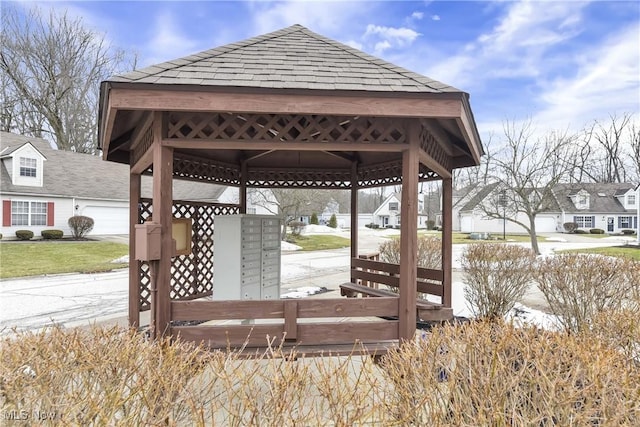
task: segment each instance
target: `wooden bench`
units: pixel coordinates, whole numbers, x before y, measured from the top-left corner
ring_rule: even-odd
[[[445,307],[441,304],[422,299],[418,299],[416,302],[417,317],[421,320],[426,321],[444,321],[453,319],[453,313],[452,308]],[[340,285],[341,295],[348,297],[357,297],[358,294],[368,297],[394,297],[399,298],[398,294],[388,290],[377,289],[354,283],[348,282]]]

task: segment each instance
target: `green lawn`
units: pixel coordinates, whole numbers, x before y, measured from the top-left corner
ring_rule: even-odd
[[[0,242],[0,278],[5,278],[40,275],[45,274],[70,273],[77,272],[84,273],[106,271],[124,267],[128,264],[116,264],[109,262],[128,254],[128,245],[109,242],[66,242]]]
[[[469,237],[469,233],[454,232],[452,235],[453,239],[453,244],[476,243],[488,243],[486,242],[496,243],[503,242],[501,233],[490,233],[491,239],[487,240],[471,240]],[[506,234],[506,241],[526,242],[530,242],[530,237],[526,234]],[[419,234],[428,236],[441,237],[441,231],[421,230]]]
[[[350,239],[338,236],[330,235],[310,235],[293,237],[295,236],[288,235],[287,240],[292,243],[301,247],[302,247],[301,251],[307,251],[324,250],[341,248],[350,246]]]
[[[640,248],[627,246],[616,246],[614,247],[607,247],[587,249],[577,249],[573,250],[557,251],[560,253],[564,252],[583,253],[599,254],[603,255],[621,257],[627,257],[635,260],[640,262]]]

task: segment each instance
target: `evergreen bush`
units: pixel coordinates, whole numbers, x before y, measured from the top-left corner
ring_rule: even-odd
[[[62,230],[50,229],[48,230],[43,230],[41,233],[42,238],[46,240],[55,240],[63,238],[63,234],[64,234]]]
[[[34,234],[32,231],[28,230],[17,230],[15,233],[16,237],[20,240],[29,240],[33,238]]]

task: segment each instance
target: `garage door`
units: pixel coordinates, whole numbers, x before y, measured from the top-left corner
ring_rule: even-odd
[[[554,217],[544,216],[536,216],[536,232],[544,232],[542,233],[556,232],[556,220]]]
[[[97,235],[120,234],[129,234],[129,215],[128,208],[124,207],[114,207],[88,206],[83,209],[82,214],[94,219],[94,228],[90,234]]]

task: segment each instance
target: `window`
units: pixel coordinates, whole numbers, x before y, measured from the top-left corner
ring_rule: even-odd
[[[248,207],[246,211],[247,214],[256,214],[256,208],[254,207]]]
[[[389,210],[392,211],[397,211],[398,209],[398,203],[396,202],[390,202],[389,205]]]
[[[586,208],[588,205],[588,197],[584,195],[579,195],[577,201],[578,199],[578,208]]]
[[[47,225],[47,202],[11,201],[11,226],[43,226]]]
[[[634,194],[629,194],[627,197],[627,205],[631,206],[635,206],[636,202],[636,195]]]
[[[592,228],[594,227],[593,223],[595,222],[593,221],[594,217],[592,216],[575,216],[573,221],[577,224],[578,228]]]
[[[624,229],[632,228],[631,224],[632,222],[632,217],[628,216],[624,217],[619,217],[619,228]]]
[[[20,176],[29,177],[36,177],[37,160],[32,158],[28,158],[20,157]]]

